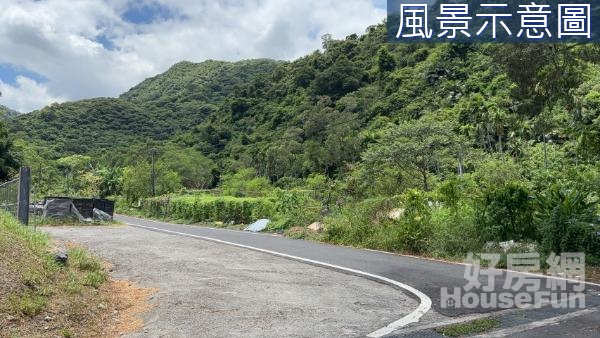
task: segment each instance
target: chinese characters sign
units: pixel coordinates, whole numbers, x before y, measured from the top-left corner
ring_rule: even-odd
[[[560,42],[571,43],[592,43],[599,34],[595,29],[596,18],[600,19],[600,4],[594,4],[592,0],[528,0],[497,1],[493,0],[474,1],[462,0],[388,0],[388,42],[445,42],[468,43],[487,42],[510,43]]]

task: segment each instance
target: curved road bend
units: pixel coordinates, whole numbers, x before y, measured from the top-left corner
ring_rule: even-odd
[[[118,215],[115,219],[128,225],[148,230],[180,235],[186,235],[203,239],[220,241],[301,258],[305,260],[311,260],[345,268],[346,272],[353,272],[347,270],[354,270],[383,277],[403,284],[429,297],[432,303],[432,309],[445,316],[454,317],[478,313],[485,313],[497,311],[483,308],[451,310],[441,308],[441,287],[447,287],[451,290],[464,287],[467,283],[464,277],[465,266],[461,265],[371,251],[325,244],[315,242],[289,239],[284,237],[265,234],[257,234],[246,232],[167,223]],[[498,293],[507,292],[502,288],[507,276],[505,272],[500,276],[496,277],[495,287]],[[414,292],[404,289],[407,294],[423,302]],[[480,281],[483,285],[487,285],[487,276],[481,276]],[[546,285],[546,279],[542,277],[528,277],[542,279],[541,285]],[[592,285],[586,287],[596,290],[600,288]],[[403,327],[407,323],[400,323],[399,328]],[[386,333],[384,329],[381,333]]]

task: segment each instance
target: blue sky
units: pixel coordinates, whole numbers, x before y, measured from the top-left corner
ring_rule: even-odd
[[[135,24],[150,24],[157,21],[162,21],[171,19],[177,15],[168,6],[154,2],[147,3],[146,1],[141,3],[133,3],[123,12],[122,17],[125,21]]]
[[[368,26],[382,22],[385,17],[386,0],[141,0],[87,0],[83,1],[63,0],[0,0],[3,6],[0,12],[0,86],[0,104],[26,113],[52,103],[95,97],[116,97],[144,79],[162,72],[181,60],[199,62],[209,59],[233,61],[252,58],[268,58],[292,60],[320,48],[322,35],[328,33],[339,39],[354,33],[363,33]]]
[[[29,78],[39,83],[43,83],[47,81],[45,77],[41,75],[19,66],[10,64],[0,64],[0,80],[3,82],[13,86],[17,85],[17,77],[21,76]]]
[[[376,8],[385,9],[387,9],[387,0],[373,0],[373,3]]]

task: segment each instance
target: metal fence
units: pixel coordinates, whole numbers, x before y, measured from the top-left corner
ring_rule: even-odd
[[[0,184],[0,210],[3,210],[14,216],[16,218],[18,217],[19,195],[19,178],[5,183]]]
[[[0,210],[4,210],[19,220],[22,224],[27,225],[29,224],[30,195],[31,173],[29,168],[24,167],[20,169],[18,178],[4,183],[0,183]]]

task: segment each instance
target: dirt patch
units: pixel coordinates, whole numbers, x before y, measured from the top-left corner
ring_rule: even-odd
[[[588,282],[600,284],[600,267],[587,267],[586,270],[586,281]]]
[[[148,301],[158,290],[155,289],[141,288],[134,283],[127,281],[110,280],[102,289],[108,296],[108,302],[111,306],[109,310],[105,312],[108,316],[101,322],[110,323],[103,333],[103,337],[119,337],[125,334],[129,334],[141,330],[144,324],[143,315],[154,307]]]

